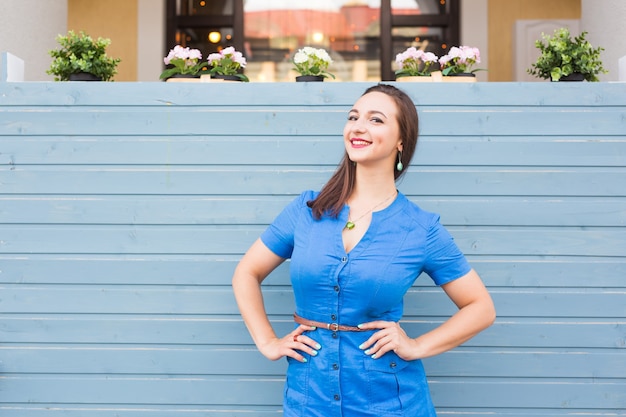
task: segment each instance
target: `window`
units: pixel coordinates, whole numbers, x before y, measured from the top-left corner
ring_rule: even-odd
[[[178,44],[200,49],[205,56],[227,46],[233,46],[244,54],[248,62],[245,73],[253,81],[292,81],[295,76],[290,62],[297,49],[307,45],[326,49],[334,60],[330,70],[340,81],[370,81],[393,80],[395,55],[412,45],[442,56],[448,46],[459,43],[459,0],[259,0],[167,0],[167,39],[166,51]]]

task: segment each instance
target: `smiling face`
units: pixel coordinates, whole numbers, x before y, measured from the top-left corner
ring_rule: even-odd
[[[348,120],[344,128],[344,144],[350,160],[357,163],[357,165],[370,167],[381,166],[393,172],[398,152],[402,150],[402,144],[398,120],[398,108],[394,100],[386,94],[379,92],[371,92],[364,95],[355,103],[348,116]]]

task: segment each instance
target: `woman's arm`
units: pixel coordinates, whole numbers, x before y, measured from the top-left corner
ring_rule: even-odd
[[[381,329],[362,345],[365,353],[376,358],[392,350],[405,360],[413,360],[433,356],[449,350],[465,342],[492,324],[495,319],[495,309],[492,299],[477,273],[473,269],[462,277],[443,285],[442,288],[459,309],[455,314],[438,327],[414,339],[408,337],[398,323],[378,321],[364,324],[360,327],[367,329]]]
[[[312,347],[318,344],[311,339],[301,335],[304,330],[314,330],[307,326],[301,326],[280,340],[276,335],[270,323],[265,310],[261,288],[262,281],[277,267],[285,260],[273,253],[259,238],[250,248],[241,260],[235,270],[232,280],[233,289],[238,306],[244,321],[252,338],[260,352],[269,359],[276,360],[284,356],[289,356],[303,362],[304,357],[298,353],[296,349],[308,352],[314,356],[317,352]],[[298,341],[294,340],[297,335]]]
[[[462,277],[443,285],[442,288],[459,309],[458,311],[440,326],[415,339],[418,347],[417,351],[420,358],[433,356],[451,349],[467,341],[492,324],[496,317],[495,307],[489,294],[478,274],[472,269],[469,273]]]

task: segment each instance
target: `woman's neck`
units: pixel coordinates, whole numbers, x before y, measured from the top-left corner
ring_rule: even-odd
[[[377,172],[359,172],[357,169],[357,175],[354,189],[348,200],[350,203],[361,202],[370,202],[379,201],[395,193],[396,191],[396,186],[392,171],[390,174]]]

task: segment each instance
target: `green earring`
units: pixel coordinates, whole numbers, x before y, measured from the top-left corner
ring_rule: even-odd
[[[398,171],[402,171],[403,169],[403,165],[401,160],[402,156],[402,152],[400,151],[398,151],[398,162],[396,166],[396,168]]]

